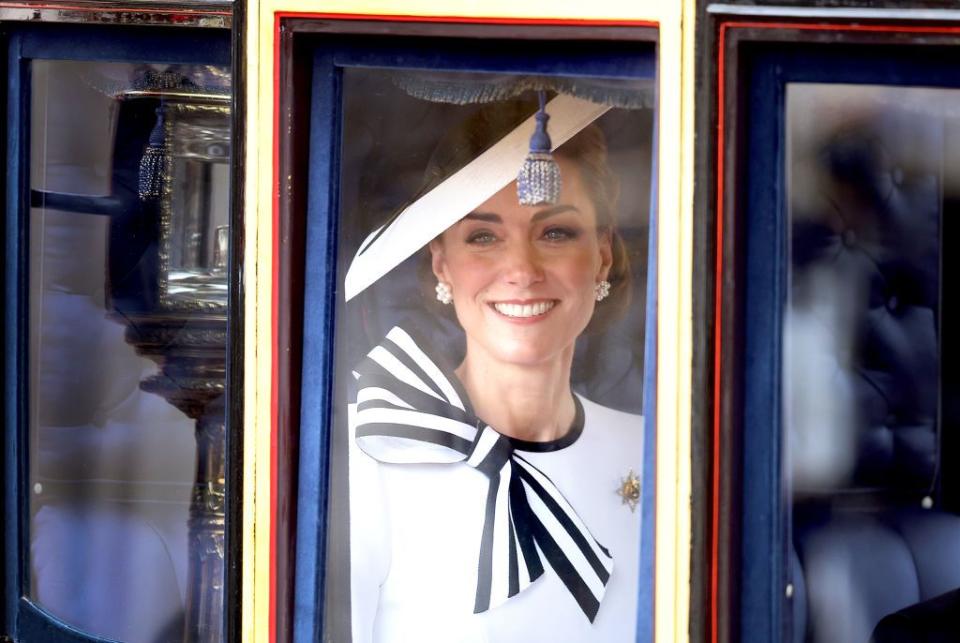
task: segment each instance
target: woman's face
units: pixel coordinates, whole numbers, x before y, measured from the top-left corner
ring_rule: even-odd
[[[431,243],[432,267],[437,278],[450,284],[457,317],[467,336],[469,351],[482,351],[495,360],[520,365],[537,365],[572,353],[574,342],[590,321],[595,305],[595,284],[606,278],[612,261],[610,234],[598,232],[596,213],[575,162],[558,156],[563,185],[558,203],[548,206],[521,206],[518,202],[515,182],[502,189]]]

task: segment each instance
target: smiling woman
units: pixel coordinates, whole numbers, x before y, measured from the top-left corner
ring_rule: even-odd
[[[516,184],[506,186],[430,243],[433,271],[439,281],[449,285],[458,321],[466,333],[466,356],[455,372],[466,388],[480,415],[508,436],[541,441],[558,437],[568,430],[575,411],[568,384],[575,340],[585,329],[593,313],[599,284],[606,282],[612,258],[609,228],[598,230],[596,210],[583,186],[576,163],[561,156],[557,161],[563,178],[558,204],[544,207],[518,204]],[[557,418],[546,417],[543,410],[557,407]]]
[[[344,241],[377,211],[392,211],[385,224],[369,227],[344,277],[345,305],[340,308],[337,362],[354,376],[338,387],[348,412],[341,419],[349,464],[345,473],[349,533],[331,532],[330,557],[349,547],[350,625],[353,641],[630,641],[636,639],[641,521],[635,510],[643,458],[643,417],[636,413],[641,391],[613,385],[608,399],[591,400],[582,382],[612,377],[584,345],[629,355],[625,371],[640,373],[644,364],[616,336],[615,321],[628,311],[631,298],[630,255],[643,260],[642,206],[631,202],[632,250],[617,227],[619,180],[610,158],[618,153],[617,167],[637,171],[621,159],[636,159],[643,150],[622,146],[609,153],[602,125],[618,113],[626,139],[637,141],[636,114],[557,90],[557,80],[531,79],[521,96],[477,105],[460,99],[473,86],[467,73],[455,83],[449,76],[426,93],[430,80],[359,72],[345,77],[346,114],[356,89],[366,103],[384,101],[425,139],[382,141],[386,130],[362,108],[344,122],[343,206],[355,201],[357,215],[343,218]],[[611,104],[621,105],[637,89],[626,86],[610,92]],[[637,318],[621,327],[640,345]],[[347,575],[331,562],[328,588]],[[337,499],[337,464],[334,460],[331,494]],[[418,289],[434,301],[410,298]],[[612,330],[610,338],[585,332]]]

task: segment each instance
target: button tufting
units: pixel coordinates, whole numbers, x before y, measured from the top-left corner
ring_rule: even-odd
[[[885,426],[891,427],[897,424],[897,415],[890,413],[892,414],[888,414],[885,420]]]
[[[887,300],[886,304],[886,308],[891,312],[895,312],[899,307],[899,301],[896,295],[891,295]]]
[[[894,184],[899,186],[903,183],[904,175],[903,170],[899,167],[895,167],[892,172],[892,180]]]
[[[852,229],[846,229],[842,234],[842,242],[845,246],[849,247],[853,247],[857,241],[857,237],[856,232]]]

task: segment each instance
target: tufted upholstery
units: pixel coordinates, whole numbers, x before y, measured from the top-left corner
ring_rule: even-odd
[[[813,161],[819,166],[816,184],[810,187],[821,198],[805,198],[794,212],[792,232],[794,307],[808,309],[830,295],[810,291],[826,288],[838,289],[845,301],[827,301],[833,315],[819,318],[831,334],[843,334],[831,347],[840,369],[853,388],[855,448],[851,474],[843,486],[898,491],[928,489],[933,481],[937,442],[936,430],[938,355],[936,325],[939,291],[939,251],[941,127],[889,112],[842,131],[827,141]],[[910,149],[909,159],[898,157]]]
[[[802,569],[794,570],[795,584],[794,641],[835,642],[854,641],[867,642],[873,629],[882,618],[892,613],[931,599],[960,586],[960,517],[942,512],[916,509],[875,512],[833,510],[812,521],[806,515],[797,529],[796,537]]]
[[[938,326],[943,123],[886,105],[879,109],[854,109],[856,116],[823,121],[799,133],[791,161],[791,298],[785,326],[785,369],[786,423],[793,502],[793,543],[796,559],[792,565],[794,642],[867,642],[878,621],[888,614],[960,587],[960,517],[935,509],[940,442],[938,432],[939,351]]]

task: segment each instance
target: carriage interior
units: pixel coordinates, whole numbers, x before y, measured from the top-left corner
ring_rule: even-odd
[[[956,90],[807,84],[790,86],[787,93],[790,286],[784,329],[784,483],[791,511],[788,550],[791,609],[789,629],[795,642],[942,640],[957,629],[956,615],[960,598],[960,492],[956,470],[958,437],[957,372],[952,327],[957,305],[951,289],[960,266],[949,241],[956,237],[960,187],[960,122]]]

